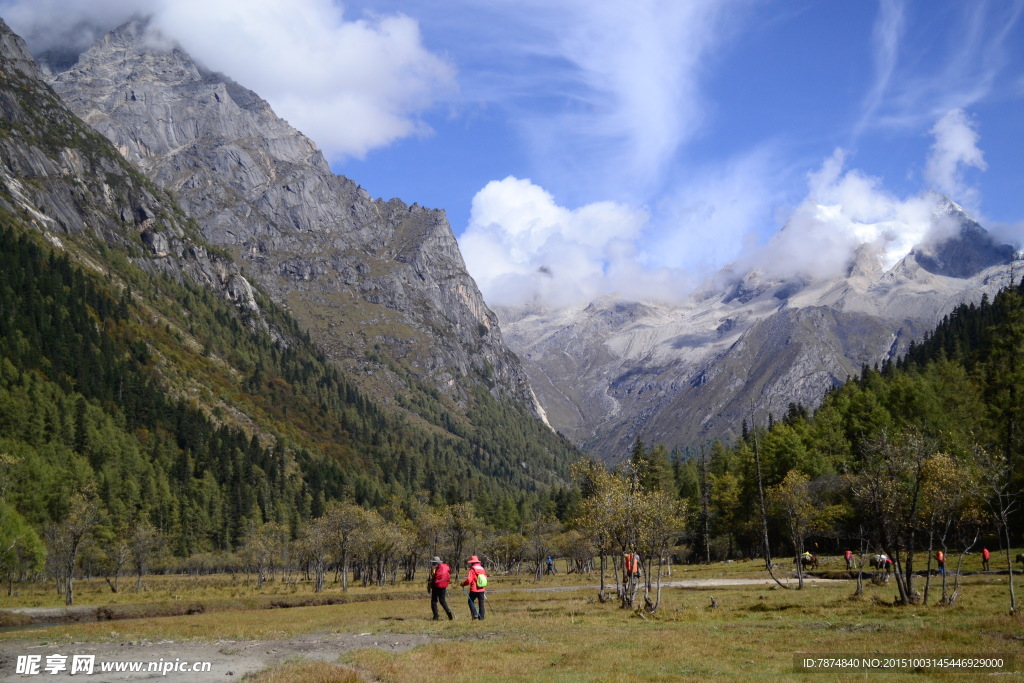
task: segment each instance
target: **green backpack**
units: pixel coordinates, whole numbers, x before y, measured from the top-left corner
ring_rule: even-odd
[[[488,581],[487,576],[482,567],[474,570],[476,573],[476,584],[477,588],[486,588]]]

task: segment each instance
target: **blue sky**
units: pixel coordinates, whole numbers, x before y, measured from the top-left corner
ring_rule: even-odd
[[[37,49],[48,41],[84,40],[80,18],[107,25],[135,10],[155,14],[157,26],[205,63],[251,88],[324,149],[334,168],[377,195],[446,210],[471,272],[491,303],[575,304],[611,291],[634,298],[675,299],[728,262],[746,262],[785,225],[791,226],[787,264],[798,270],[822,259],[812,250],[802,255],[793,244],[836,245],[838,264],[858,240],[874,240],[889,263],[928,233],[928,191],[947,193],[1006,241],[1022,247],[1024,172],[1024,1],[897,0],[830,2],[747,0],[559,0],[457,0],[295,1],[105,0],[0,0],[0,14]]]
[[[570,212],[609,200],[643,214],[639,227],[624,218],[625,260],[661,274],[651,285],[683,290],[777,232],[810,195],[809,181],[840,149],[844,173],[867,180],[871,192],[850,198],[851,203],[885,197],[888,209],[855,217],[859,222],[888,221],[928,189],[947,193],[1002,236],[1020,243],[1024,173],[1024,39],[1021,2],[717,2],[491,3],[486,14],[469,3],[372,3],[379,12],[403,10],[418,20],[426,47],[445,58],[456,70],[459,92],[425,117],[434,134],[400,141],[385,150],[335,165],[374,193],[446,208],[472,270],[490,299],[500,302],[509,291],[539,293],[527,284],[488,279],[487,266],[525,243],[516,235],[490,239],[485,248],[467,242],[474,196],[488,183],[511,177],[545,189],[554,205]],[[552,248],[536,247],[517,275],[536,280],[529,271],[573,253],[558,236],[573,241],[588,226],[543,232]],[[610,277],[616,262],[602,244],[589,252],[593,267],[570,270],[575,277],[601,276],[580,295],[623,289],[622,278]],[[504,213],[481,211],[470,232],[481,235],[482,221]],[[635,284],[639,273],[627,267],[624,279]],[[512,187],[502,200],[514,203]]]

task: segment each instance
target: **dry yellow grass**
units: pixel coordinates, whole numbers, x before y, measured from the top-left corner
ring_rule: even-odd
[[[659,612],[642,618],[611,603],[599,603],[592,587],[598,577],[556,576],[537,582],[525,577],[492,577],[487,621],[473,622],[460,589],[451,590],[449,601],[457,620],[432,622],[428,598],[419,584],[375,589],[352,588],[348,597],[362,602],[283,609],[237,609],[291,596],[302,599],[307,589],[272,585],[258,595],[252,587],[235,598],[223,593],[241,590],[228,582],[198,588],[197,595],[220,606],[200,614],[52,627],[40,631],[3,633],[0,637],[67,642],[102,640],[274,640],[319,633],[422,635],[428,643],[400,653],[366,648],[344,654],[341,662],[369,680],[402,681],[442,678],[448,681],[699,680],[713,676],[787,678],[794,676],[794,655],[1014,655],[1018,659],[1013,681],[1024,677],[1024,618],[1008,615],[1006,574],[977,574],[965,577],[958,603],[953,607],[938,607],[938,577],[933,579],[931,606],[892,607],[895,585],[877,586],[865,582],[865,597],[853,599],[854,581],[809,585],[803,592],[756,585],[721,588],[665,588]],[[294,661],[264,672],[258,681],[356,680],[342,667]],[[765,577],[761,563],[745,562],[675,570],[666,580]],[[888,672],[886,680],[921,679],[920,673]],[[865,674],[817,675],[818,680],[837,680]],[[163,600],[159,581],[153,581],[150,594]],[[534,592],[538,588],[569,588],[564,592]],[[974,678],[971,674],[952,674],[943,679]],[[164,588],[179,588],[169,578]]]

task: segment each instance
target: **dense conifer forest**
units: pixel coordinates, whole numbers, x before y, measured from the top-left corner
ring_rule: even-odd
[[[303,523],[322,514],[328,501],[346,500],[371,508],[419,497],[436,506],[475,499],[481,517],[498,525],[517,525],[566,474],[572,448],[520,409],[496,401],[485,391],[477,391],[469,420],[445,412],[443,398],[428,388],[412,385],[408,395],[433,402],[437,425],[416,424],[384,410],[342,377],[283,314],[264,300],[261,305],[291,336],[287,345],[253,329],[238,310],[205,289],[138,272],[136,281],[121,289],[75,265],[68,258],[45,247],[37,237],[5,226],[0,232],[0,447],[4,457],[5,503],[39,532],[64,518],[73,492],[93,491],[102,509],[102,524],[112,530],[125,529],[143,519],[152,523],[179,555],[237,548],[252,524],[279,523],[294,537]],[[240,408],[259,419],[258,428],[237,415]],[[195,379],[175,386],[174,376]]]

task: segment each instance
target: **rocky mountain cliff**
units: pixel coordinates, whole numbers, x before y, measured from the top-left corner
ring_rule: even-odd
[[[168,274],[177,279],[185,277],[215,290],[247,312],[251,324],[264,327],[251,286],[230,259],[209,251],[190,218],[168,199],[164,193],[117,155],[103,139],[83,127],[44,83],[42,75],[23,43],[0,19],[0,59],[4,65],[0,95],[0,116],[4,128],[0,143],[0,207],[39,228],[60,249],[62,235],[93,238],[93,244],[117,248],[145,270]],[[96,269],[103,270],[102,264],[94,263]]]
[[[0,20],[0,411],[0,442],[6,455],[3,478],[11,483],[3,503],[40,529],[67,514],[69,497],[84,492],[96,497],[111,538],[139,520],[151,520],[177,555],[238,549],[256,525],[271,521],[295,529],[322,515],[330,501],[345,499],[374,509],[400,500],[442,506],[472,500],[486,522],[518,529],[551,490],[566,483],[576,450],[515,402],[494,399],[484,383],[460,385],[472,398],[469,411],[460,415],[448,399],[417,384],[398,397],[423,420],[384,406],[335,365],[258,283],[249,284],[226,251],[203,240],[196,222],[166,192],[131,165],[113,145],[74,115],[44,81],[20,39]]]
[[[444,212],[373,198],[353,181],[333,173],[315,144],[277,116],[263,99],[223,75],[210,72],[179,49],[157,49],[161,41],[148,40],[146,23],[134,21],[108,34],[68,68],[51,70],[50,83],[72,110],[115,144],[119,151],[161,187],[173,192],[209,241],[228,250],[277,302],[284,304],[334,360],[359,371],[363,382],[386,401],[410,379],[423,380],[464,405],[473,384],[485,384],[495,396],[512,397],[542,415],[522,366],[502,340],[496,315],[487,307],[466,268]]]
[[[819,282],[798,278],[769,280],[756,270],[740,277],[725,271],[683,305],[669,306],[604,299],[582,308],[560,311],[498,309],[510,345],[524,360],[533,385],[555,427],[593,452],[612,462],[625,455],[638,437],[647,442],[687,448],[719,437],[728,441],[738,434],[744,420],[765,424],[770,413],[781,419],[791,402],[815,407],[826,389],[839,385],[862,369],[902,353],[960,303],[977,300],[1008,284],[1013,248],[997,243],[955,203],[937,198],[933,221],[957,224],[951,238],[919,246],[886,272],[872,249],[864,245],[850,262],[846,277]]]

